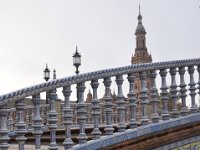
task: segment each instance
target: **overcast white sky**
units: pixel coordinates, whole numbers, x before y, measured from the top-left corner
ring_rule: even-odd
[[[47,61],[51,70],[56,69],[58,78],[73,75],[75,70],[72,64],[72,56],[75,51],[76,44],[82,55],[82,65],[79,70],[83,73],[108,68],[130,65],[130,59],[135,47],[135,29],[137,25],[138,8],[139,0],[16,0],[0,0],[0,94],[2,94],[38,83],[44,82],[43,75],[43,70]],[[141,11],[143,18],[143,24],[147,32],[147,43],[148,51],[151,52],[154,62],[188,58],[195,58],[200,57],[200,0],[141,0]]]

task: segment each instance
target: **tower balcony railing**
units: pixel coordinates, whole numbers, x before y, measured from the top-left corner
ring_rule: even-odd
[[[85,132],[88,124],[92,126],[92,131],[91,133],[93,141],[98,140],[104,135],[111,136],[114,134],[114,127],[121,133],[126,132],[127,129],[131,130],[140,126],[144,126],[150,124],[158,123],[176,118],[184,117],[193,114],[199,113],[196,96],[200,94],[200,58],[195,59],[179,60],[172,61],[132,65],[123,67],[102,70],[54,80],[25,88],[6,94],[0,96],[0,149],[5,150],[9,148],[8,142],[10,138],[9,134],[12,130],[16,135],[15,141],[19,144],[19,149],[23,149],[27,139],[25,134],[30,131],[35,137],[35,149],[41,149],[41,137],[46,129],[50,131],[50,138],[49,149],[58,149],[58,145],[56,142],[56,131],[59,127],[65,129],[65,139],[63,142],[64,149],[76,148],[88,142],[88,136]],[[55,105],[57,97],[56,88],[63,88],[62,92],[64,96],[64,102],[61,106],[61,122],[58,121],[58,113]],[[91,103],[86,103],[84,99],[85,86],[85,82],[89,82],[93,91]],[[111,91],[111,85],[113,76],[118,89],[116,97],[116,102],[113,102]],[[98,94],[99,80],[103,80],[105,91],[104,96],[101,102]],[[49,105],[45,105],[41,104],[41,93],[49,90]],[[129,87],[128,97],[124,96],[122,87],[125,76],[128,81]],[[74,125],[79,129],[79,133],[76,137],[77,143],[72,140],[71,130]],[[72,103],[70,97],[72,92],[78,93],[78,99],[77,103]],[[139,79],[141,86],[138,98],[134,83]],[[24,99],[32,96],[33,105],[25,106]],[[71,91],[71,85],[77,85],[77,91]],[[161,84],[160,88],[156,83],[156,79],[160,77]],[[9,108],[8,104],[15,102],[15,108]],[[147,87],[147,79],[150,80],[150,86]],[[103,132],[99,129],[103,123]],[[182,102],[178,108],[178,100]],[[198,76],[197,82],[195,75]],[[187,75],[189,79],[185,80]],[[190,102],[190,106],[186,105]],[[179,82],[177,83],[177,78]]]

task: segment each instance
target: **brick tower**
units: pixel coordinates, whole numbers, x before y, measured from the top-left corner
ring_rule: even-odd
[[[136,38],[136,44],[135,53],[133,57],[132,55],[131,62],[132,64],[147,63],[153,62],[152,61],[152,59],[151,54],[148,53],[146,45],[146,36],[145,38],[146,33],[145,29],[142,23],[142,16],[140,12],[140,5],[139,7],[138,24],[135,32]]]
[[[137,18],[138,20],[138,24],[136,28],[135,34],[136,38],[136,46],[134,55],[131,58],[131,64],[151,63],[152,62],[152,58],[151,54],[148,53],[146,45],[146,32],[144,27],[142,23],[142,16],[140,10],[140,5],[139,7],[139,14]],[[139,95],[141,88],[140,79],[139,81],[138,74],[136,74],[135,86],[136,94],[136,99],[137,99],[136,103],[138,104],[136,110],[137,108],[137,118],[140,118],[140,116],[139,116],[141,108],[140,103]],[[148,77],[149,75],[148,71],[147,74],[147,78],[146,83],[147,81],[147,88],[150,89],[151,85],[151,79]]]

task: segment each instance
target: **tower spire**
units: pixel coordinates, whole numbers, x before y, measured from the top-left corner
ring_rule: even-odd
[[[142,19],[141,10],[140,3],[139,5],[139,13],[137,19],[138,19],[138,23],[135,34],[139,33],[146,34],[145,28],[144,27],[142,23]]]
[[[138,19],[138,23],[142,24],[142,20],[141,22],[142,18],[141,11],[140,2],[139,4],[139,10]]]
[[[139,14],[141,14],[140,11],[140,0],[139,3]]]

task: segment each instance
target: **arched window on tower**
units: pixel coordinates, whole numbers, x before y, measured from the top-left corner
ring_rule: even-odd
[[[145,40],[142,40],[143,44],[143,48],[145,48]]]

